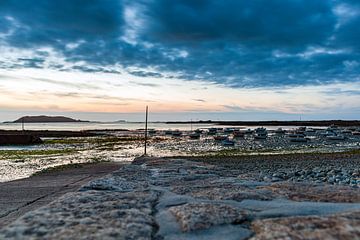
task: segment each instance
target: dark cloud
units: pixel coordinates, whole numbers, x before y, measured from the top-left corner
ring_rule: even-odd
[[[135,76],[144,77],[152,77],[159,78],[163,77],[163,75],[159,73],[155,72],[141,71],[130,71],[129,73]]]
[[[108,72],[119,73],[111,67],[119,64],[125,69],[140,69],[135,71],[127,70],[130,74],[141,77],[153,77],[176,76],[188,80],[199,80],[222,84],[232,87],[272,87],[356,81],[359,72],[360,55],[359,51],[360,33],[360,5],[358,1],[346,0],[325,1],[321,0],[270,0],[223,0],[142,0],[138,1],[120,0],[1,0],[0,5],[0,40],[11,46],[24,49],[31,49],[36,53],[34,59],[25,57],[12,65],[0,60],[0,68],[19,67],[45,67],[44,61],[49,57],[49,52],[38,48],[49,47],[62,54],[73,70],[88,72]],[[130,6],[134,12],[135,19],[126,19],[125,12]],[[66,71],[65,65],[52,63],[50,67]],[[143,24],[135,25],[136,19],[141,19]],[[141,69],[156,68],[156,72]]]
[[[246,1],[232,0],[221,1],[215,0],[181,0],[175,1],[157,0],[152,2],[151,7],[148,12],[151,19],[149,33],[150,34],[162,40],[176,41],[207,41],[217,39],[223,40],[224,39],[231,40],[241,43],[253,45],[262,44],[278,46],[282,47],[292,45],[322,43],[332,32],[336,19],[332,12],[331,2],[319,0],[309,1],[290,0],[286,1],[280,0],[273,0],[269,1],[259,0]]]
[[[117,36],[121,30],[123,24],[122,11],[122,6],[119,1],[111,1],[107,0],[103,1],[93,0],[38,0],[35,2],[31,0],[24,0],[20,1],[14,0],[5,0],[0,7],[0,11],[4,14],[13,18],[17,24],[16,32],[7,40],[12,44],[20,47],[46,44],[61,47],[66,43],[84,39],[89,40],[105,39]]]

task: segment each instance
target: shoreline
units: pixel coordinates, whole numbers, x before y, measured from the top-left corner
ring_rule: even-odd
[[[333,125],[344,127],[350,127],[354,126],[359,127],[360,125],[360,120],[322,120],[300,121],[213,121],[211,120],[205,121],[199,120],[201,121],[168,121],[164,123],[169,124],[215,124],[221,126],[278,126],[306,126],[323,127],[327,127]]]

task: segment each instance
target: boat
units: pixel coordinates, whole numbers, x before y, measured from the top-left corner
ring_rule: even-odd
[[[349,129],[345,129],[340,132],[343,134],[350,134],[353,132]]]
[[[193,132],[200,134],[204,131],[200,129],[197,129]]]
[[[286,131],[281,128],[277,128],[274,132],[277,134],[284,134]]]
[[[152,134],[156,134],[156,130],[154,129],[148,129],[148,133],[154,135]]]
[[[168,129],[170,130],[165,130],[165,135],[172,135],[172,130]]]
[[[226,139],[222,141],[222,144],[225,146],[234,146],[235,144],[235,142],[231,140],[227,139]]]
[[[245,133],[242,131],[234,131],[233,134],[234,137],[239,138],[243,138]]]
[[[260,128],[256,128],[255,131],[256,133],[260,133],[267,132],[267,129],[263,127],[258,127]]]
[[[214,135],[214,140],[217,141],[223,141],[227,139],[228,137],[225,135],[216,135],[215,137]]]
[[[334,124],[333,124],[329,126],[328,129],[337,130],[338,128],[338,126]]]
[[[333,135],[331,136],[327,136],[327,139],[330,140],[345,140],[345,137],[342,135]]]
[[[306,131],[306,127],[299,127],[298,126],[297,131],[304,132]]]
[[[260,133],[256,133],[254,137],[256,139],[266,139],[267,137],[267,132],[258,132]]]
[[[208,130],[208,134],[211,135],[215,135],[217,132],[217,128],[209,128]]]
[[[182,132],[178,130],[174,130],[176,131],[172,131],[172,136],[177,137],[181,136],[182,134]]]
[[[313,128],[306,128],[305,132],[315,132],[317,131]]]
[[[253,129],[252,131],[250,128],[248,129],[243,133],[248,134],[252,134],[253,133]]]
[[[200,137],[200,133],[194,132],[189,135],[190,139],[199,139]]]
[[[234,129],[232,128],[225,128],[224,131],[224,133],[226,133],[230,134],[234,132]]]

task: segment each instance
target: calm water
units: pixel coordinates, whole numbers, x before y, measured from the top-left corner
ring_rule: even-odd
[[[132,130],[144,128],[144,123],[127,122],[121,123],[110,123],[85,122],[81,123],[25,123],[25,130],[68,130],[77,131],[86,130],[109,129],[125,129]],[[150,123],[148,124],[148,128],[153,128],[159,130],[176,129],[183,130],[188,130],[200,128],[221,127],[232,127],[230,126],[223,126],[211,124],[170,124],[155,122],[157,123]],[[21,123],[0,123],[0,129],[9,130],[21,130],[22,128]],[[266,128],[270,130],[276,129],[279,127],[283,127],[283,129],[287,129],[296,128],[296,126],[267,126]],[[239,126],[245,128],[255,128],[258,126]]]

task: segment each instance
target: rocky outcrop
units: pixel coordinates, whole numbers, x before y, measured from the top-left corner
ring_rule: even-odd
[[[85,122],[83,121],[74,119],[62,116],[49,116],[41,115],[39,116],[24,116],[12,122],[15,123],[39,123],[56,122]]]
[[[234,177],[224,174],[224,169],[209,164],[188,161],[184,159],[142,158],[134,162],[135,164],[125,166],[104,178],[93,181],[84,186],[77,192],[68,194],[46,206],[33,212],[27,214],[0,231],[0,239],[55,239],[226,239],[359,239],[360,215],[359,188],[318,184],[301,184],[286,182],[272,183]],[[336,193],[340,193],[342,197],[336,197]]]

